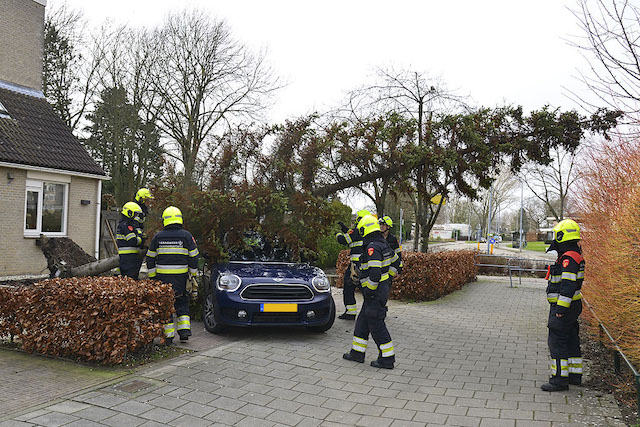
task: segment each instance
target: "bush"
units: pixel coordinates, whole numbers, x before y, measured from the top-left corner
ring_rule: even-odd
[[[0,311],[0,335],[5,336],[10,334],[19,336],[22,348],[26,351],[109,364],[121,363],[127,354],[134,352],[151,343],[155,337],[162,337],[163,325],[170,317],[173,311],[174,293],[170,285],[150,280],[135,281],[129,278],[117,277],[91,277],[47,280],[32,285],[16,288],[1,288]]]
[[[475,261],[476,251],[468,250],[461,251],[448,251],[428,254],[417,252],[409,252],[403,251],[403,269],[402,274],[394,278],[390,296],[391,299],[408,299],[420,301],[428,301],[440,298],[456,290],[461,289],[463,285],[475,280],[477,272]],[[340,254],[337,265],[337,287],[341,287],[344,273],[349,264],[348,251],[344,250]]]

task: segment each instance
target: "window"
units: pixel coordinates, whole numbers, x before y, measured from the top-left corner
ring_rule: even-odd
[[[51,236],[62,236],[66,235],[68,184],[44,181],[27,180],[26,191],[24,233],[25,237],[38,237],[41,233]]]

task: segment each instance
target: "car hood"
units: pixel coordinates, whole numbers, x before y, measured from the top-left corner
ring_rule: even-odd
[[[266,262],[259,262],[252,261],[248,262],[231,262],[223,264],[218,264],[217,268],[219,272],[226,272],[237,275],[242,278],[267,278],[296,279],[309,281],[315,276],[324,274],[321,269],[305,264]]]

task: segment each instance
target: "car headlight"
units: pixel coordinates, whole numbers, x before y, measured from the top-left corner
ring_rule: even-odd
[[[324,275],[319,275],[312,278],[312,284],[317,291],[320,292],[326,292],[330,291],[330,282],[328,278]]]
[[[233,274],[221,274],[218,278],[216,284],[217,289],[223,291],[231,292],[236,291],[240,287],[241,283],[241,279],[237,276]]]

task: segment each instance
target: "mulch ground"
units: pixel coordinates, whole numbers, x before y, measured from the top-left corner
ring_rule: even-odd
[[[620,357],[620,374],[615,371],[614,351],[602,344],[610,341],[604,333],[600,336],[598,328],[588,325],[585,321],[581,321],[580,335],[583,358],[588,360],[588,373],[585,377],[584,385],[590,388],[613,394],[616,398],[627,425],[634,426],[640,425],[636,390],[634,378],[624,360]]]

